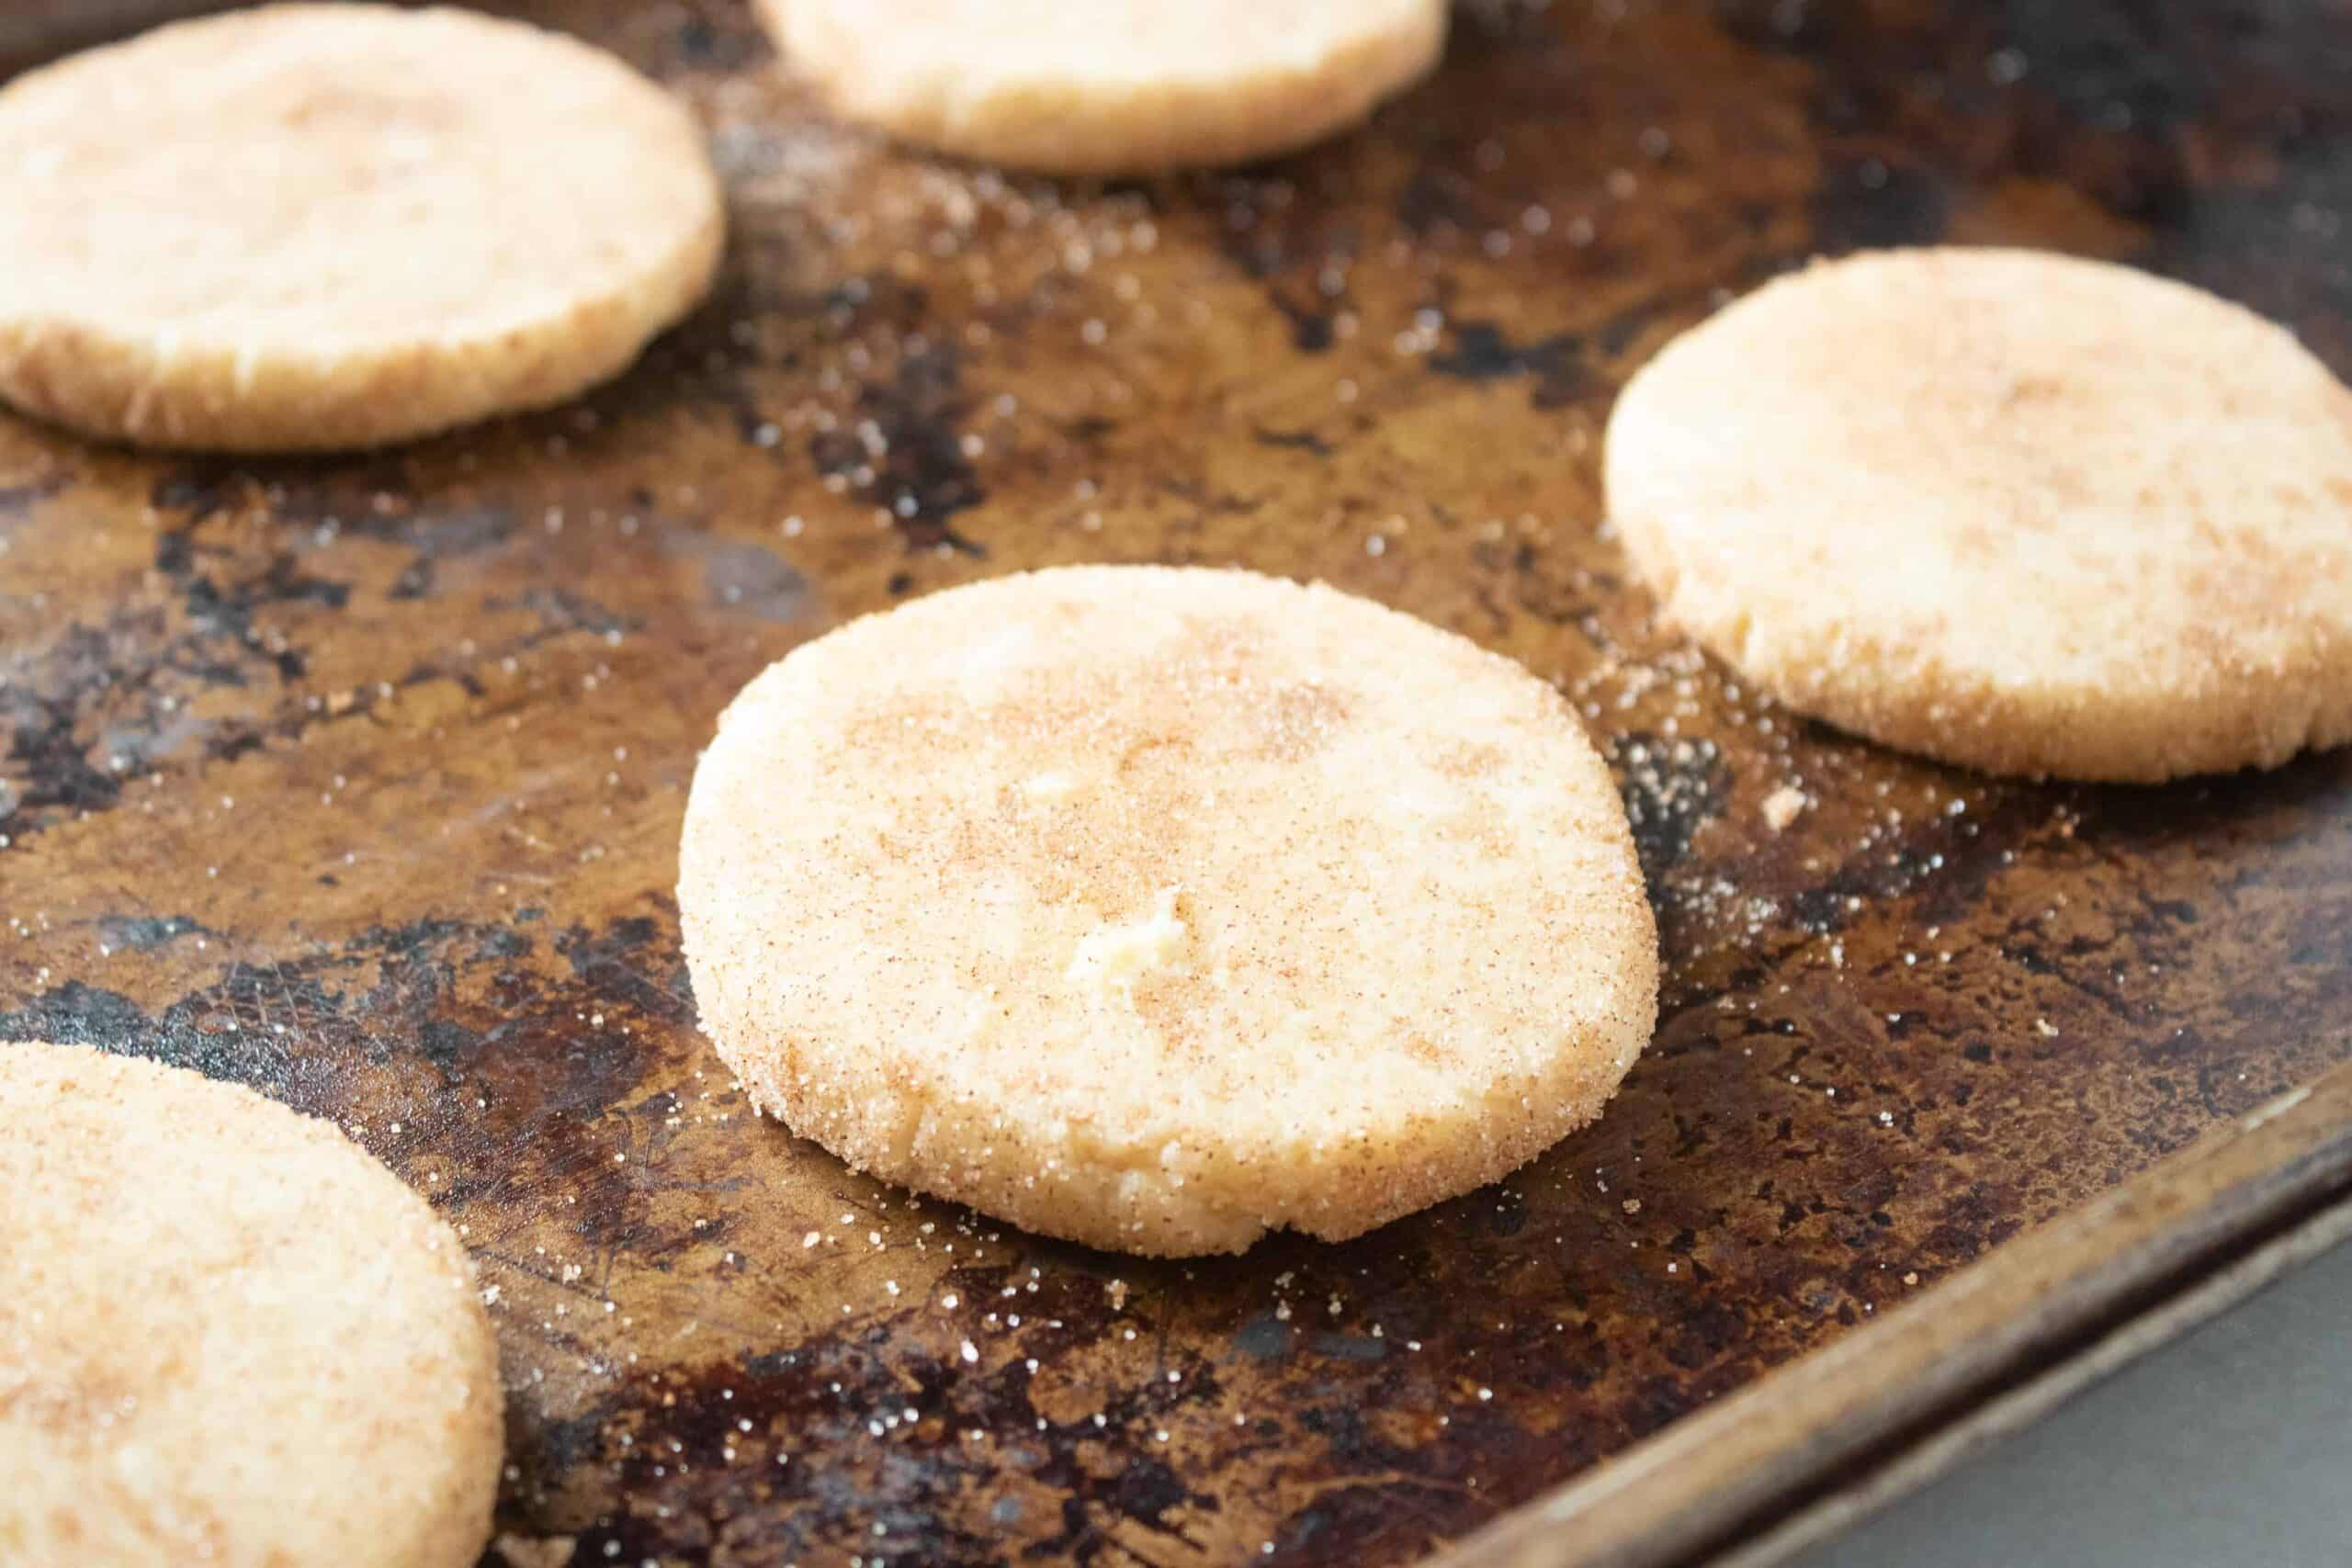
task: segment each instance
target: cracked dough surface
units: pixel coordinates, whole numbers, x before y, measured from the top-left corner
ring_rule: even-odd
[[[1890,745],[1996,773],[2138,782],[2283,762],[2301,750],[2352,739],[2352,394],[2285,330],[2210,293],[2117,265],[2021,250],[1946,248],[1864,254],[1770,282],[1669,344],[1627,384],[1609,423],[1605,473],[1611,514],[1669,619],[1790,706]]]
[[[564,400],[617,373],[707,290],[723,239],[718,183],[692,118],[658,87],[605,52],[552,32],[458,10],[322,4],[270,6],[170,26],[25,74],[0,92],[0,399],[87,434],[153,446],[259,452],[370,446]]]
[[[904,140],[957,155],[1052,174],[1116,174],[1231,164],[1287,152],[1350,127],[1433,68],[1445,41],[1446,0],[758,0],[759,12],[790,64],[814,78],[837,112]]]
[[[503,1407],[494,1343],[462,1244],[424,1201],[331,1124],[187,1071],[74,1046],[0,1043],[0,1562],[15,1564],[338,1564],[347,1568],[471,1568],[487,1540],[503,1445]]]
[[[858,1167],[1052,1235],[1147,1255],[1237,1251],[1277,1226],[1340,1239],[1500,1177],[1598,1114],[1651,1032],[1657,998],[1656,931],[1621,802],[1610,775],[1556,691],[1506,658],[1367,600],[1238,570],[1104,566],[1048,570],[954,589],[848,625],[772,665],[734,700],[696,771],[685,820],[679,895],[686,953],[706,1028],[758,1104]]]

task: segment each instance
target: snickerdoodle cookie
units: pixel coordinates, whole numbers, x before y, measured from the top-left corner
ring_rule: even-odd
[[[1621,801],[1607,771],[1556,691],[1506,658],[1365,599],[1234,570],[1106,566],[1040,571],[949,591],[852,624],[791,653],[738,695],[694,777],[678,896],[703,1022],[757,1103],[857,1166],[1055,1235],[1158,1256],[1238,1250],[1279,1226],[1340,1239],[1499,1177],[1598,1115],[1652,1029],[1657,974],[1654,926]]]
[[[503,1441],[503,1404],[493,1339],[460,1241],[424,1201],[332,1125],[198,1074],[76,1047],[0,1043],[0,1562],[15,1564],[337,1564],[351,1568],[471,1568],[488,1538]]]
[[[553,404],[616,374],[706,291],[723,240],[719,191],[695,122],[661,89],[602,51],[533,27],[454,9],[306,3],[269,6],[175,25],[27,73],[0,91],[0,400],[81,432],[144,445],[258,452],[356,447],[406,439],[494,414]]]
[[[838,112],[906,141],[967,157],[1052,174],[1125,174],[1230,164],[1287,152],[1351,126],[1432,68],[1444,46],[1446,0],[1195,0],[1176,6],[1146,0],[757,0],[761,13],[792,66],[813,78]]]
[[[2011,250],[1940,249],[1871,254],[1815,265],[1766,286],[1668,344],[1624,389],[1608,429],[1609,510],[1669,619],[1792,707],[1892,745],[1995,772],[2131,782],[2264,765],[2352,738],[2352,393],[2284,329],[2200,290],[2112,265]]]

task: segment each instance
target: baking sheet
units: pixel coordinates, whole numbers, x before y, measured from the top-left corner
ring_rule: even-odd
[[[379,456],[288,464],[139,457],[0,419],[0,1034],[99,1043],[201,1068],[339,1120],[464,1227],[493,1300],[511,1403],[501,1555],[519,1562],[1408,1561],[1470,1533],[1900,1305],[2352,1055],[2352,759],[2148,791],[1998,784],[1876,751],[1778,712],[1658,632],[1599,514],[1598,442],[1615,385],[1715,300],[1824,249],[1940,239],[2041,245],[2132,260],[2222,290],[2293,324],[2339,372],[2352,367],[2343,208],[2352,193],[2352,20],[2332,6],[1485,6],[1463,9],[1443,71],[1355,137],[1258,171],[1093,187],[1007,179],[907,156],[829,125],[734,5],[549,3],[526,13],[612,46],[695,102],[729,183],[735,234],[718,297],[621,382],[576,406]],[[983,574],[1076,559],[1227,562],[1329,581],[1456,628],[1561,682],[1609,750],[1634,819],[1668,962],[1661,1032],[1606,1119],[1504,1183],[1339,1247],[1281,1237],[1238,1259],[1151,1265],[1051,1244],[876,1184],[752,1117],[695,1025],[671,890],[686,782],[720,705],[767,660],[847,616]],[[1789,784],[1812,804],[1776,833],[1761,802]]]

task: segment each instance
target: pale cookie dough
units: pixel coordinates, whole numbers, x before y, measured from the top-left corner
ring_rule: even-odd
[[[461,1243],[421,1199],[331,1125],[198,1074],[76,1047],[0,1043],[0,1562],[100,1568],[333,1563],[338,1568],[471,1568],[488,1540],[502,1447],[503,1404],[494,1344]]]
[[[1239,571],[1111,566],[1049,570],[954,590],[854,623],[791,653],[738,695],[695,773],[685,821],[679,896],[686,953],[705,1026],[757,1104],[858,1167],[1051,1235],[1147,1255],[1237,1251],[1278,1226],[1340,1239],[1500,1177],[1599,1114],[1653,1027],[1657,977],[1655,929],[1622,805],[1610,775],[1556,691],[1504,657],[1360,598]]]
[[[1768,285],[1670,344],[1625,388],[1608,427],[1608,509],[1669,619],[1792,707],[1892,745],[1997,773],[2136,782],[2276,763],[2352,737],[2352,394],[2284,330],[2210,294],[2116,265],[2020,251],[1944,249],[1872,254],[1816,265]]]
[[[617,373],[707,291],[723,240],[719,191],[695,121],[658,87],[607,54],[560,35],[459,10],[325,4],[273,6],[169,26],[22,76],[0,93],[0,399],[88,434],[153,446],[254,452],[346,448],[399,441],[499,413],[555,404]]]
[[[969,158],[1052,174],[1124,174],[1233,164],[1295,150],[1363,120],[1375,105],[1427,74],[1443,50],[1446,0],[758,0],[758,9],[791,66],[814,79],[838,112],[903,140]]]

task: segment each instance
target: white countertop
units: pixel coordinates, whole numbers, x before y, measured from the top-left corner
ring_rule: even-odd
[[[2346,1243],[2067,1403],[2049,1416],[1795,1562],[1802,1568],[2341,1568],[2352,1563],[2352,1243]]]

